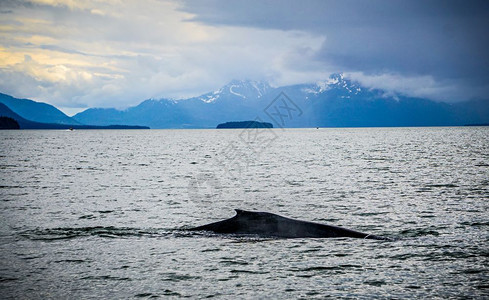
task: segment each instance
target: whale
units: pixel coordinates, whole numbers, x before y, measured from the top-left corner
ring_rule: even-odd
[[[207,231],[220,234],[245,235],[251,235],[261,237],[288,238],[344,238],[342,237],[381,240],[388,240],[388,238],[331,225],[293,219],[268,212],[258,212],[235,209],[236,215],[228,219],[196,227],[190,228],[189,231]]]

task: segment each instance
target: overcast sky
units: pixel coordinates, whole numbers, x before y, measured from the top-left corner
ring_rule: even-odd
[[[489,100],[489,1],[432,1],[360,0],[316,1],[200,0],[192,1],[122,0],[0,0],[0,92],[50,103],[71,114],[89,107],[128,107],[149,98],[184,98],[215,90],[233,79],[267,80],[275,86],[324,80],[332,73],[341,72],[368,87],[384,89],[388,92],[450,102],[479,98]]]

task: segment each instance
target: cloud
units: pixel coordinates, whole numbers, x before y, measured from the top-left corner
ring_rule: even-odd
[[[216,89],[234,78],[265,79],[274,82],[293,82],[294,77],[310,78],[309,73],[316,79],[328,74],[305,70],[299,74],[294,70],[288,71],[287,57],[306,48],[317,52],[324,41],[322,37],[304,32],[232,27],[218,27],[188,21],[194,15],[178,10],[180,4],[170,1],[145,0],[117,2],[106,1],[34,1],[12,4],[6,8],[15,12],[0,21],[0,33],[2,37],[0,64],[0,90],[21,97],[27,97],[51,103],[63,108],[94,106],[103,107],[127,107],[148,98],[170,97],[177,98],[193,96]]]
[[[344,75],[358,82],[367,88],[383,90],[387,96],[395,96],[400,95],[431,99],[436,101],[451,102],[456,102],[467,99],[474,99],[481,98],[481,95],[489,95],[489,86],[485,85],[472,84],[468,83],[461,86],[459,81],[450,79],[436,80],[432,75],[423,75],[411,76],[394,73],[370,74],[366,75],[361,72],[351,72]]]
[[[372,77],[368,82],[374,82],[378,77],[395,75],[396,81],[390,86],[394,91],[401,81],[412,87],[409,91],[402,89],[403,93],[414,95],[422,94],[435,99],[453,100],[452,93],[457,90],[458,101],[470,98],[489,98],[486,92],[489,82],[489,5],[487,1],[402,1],[366,1],[356,0],[334,1],[321,0],[297,1],[234,1],[214,0],[194,1],[188,0],[184,8],[185,11],[194,14],[192,21],[217,26],[232,26],[282,30],[299,30],[326,37],[323,46],[309,59],[309,64],[316,64],[326,69],[363,74],[361,78]],[[432,93],[420,93],[412,83],[414,78],[429,78],[433,81],[429,85],[440,87],[431,89]]]
[[[148,98],[170,97],[179,98],[193,96],[216,89],[232,79],[247,79],[268,80],[276,85],[312,82],[325,78],[334,72],[343,72],[372,88],[383,88],[391,92],[448,101],[487,97],[489,77],[488,40],[488,3],[476,1],[465,3],[454,1],[334,1],[235,1],[213,0],[186,1],[130,0],[89,0],[85,1],[59,0],[5,1],[0,4],[0,92],[48,102],[68,111],[88,107],[127,107]]]

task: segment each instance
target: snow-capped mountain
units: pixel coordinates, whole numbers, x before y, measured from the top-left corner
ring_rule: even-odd
[[[324,81],[320,81],[313,85],[309,85],[303,88],[302,91],[307,94],[311,94],[316,95],[324,93],[333,90],[340,93],[342,95],[337,95],[341,98],[349,98],[362,92],[361,86],[357,83],[345,78],[342,72],[338,74],[334,74]]]
[[[221,88],[213,92],[207,93],[198,97],[197,98],[204,102],[209,103],[216,101],[220,99],[228,98],[247,99],[258,99],[267,93],[272,89],[270,85],[266,82],[261,81],[243,80],[234,80],[229,83]]]
[[[489,123],[489,101],[474,101],[451,104],[436,102],[427,99],[413,98],[398,95],[394,98],[388,96],[380,90],[372,90],[364,87],[340,74],[334,74],[330,77],[314,84],[302,84],[272,88],[267,82],[243,80],[234,80],[217,90],[200,96],[182,100],[152,99],[144,101],[138,105],[122,111],[113,109],[89,109],[74,116],[77,121],[86,124],[100,125],[123,124],[148,126],[152,128],[215,128],[216,124],[233,121],[255,120],[258,116],[262,121],[269,122],[271,116],[279,117],[282,124],[287,127],[403,126],[441,126]],[[294,110],[280,113],[284,107]],[[292,116],[291,112],[301,112]]]

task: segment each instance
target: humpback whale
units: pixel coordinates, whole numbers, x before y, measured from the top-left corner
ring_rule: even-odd
[[[209,231],[222,234],[251,235],[255,235],[263,237],[294,238],[334,238],[345,237],[382,240],[387,240],[387,238],[360,232],[336,226],[298,220],[293,219],[266,212],[257,212],[235,209],[236,213],[234,217],[221,221],[189,229],[192,231]]]

